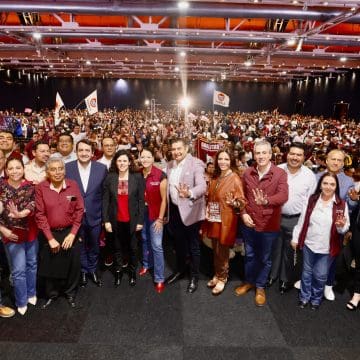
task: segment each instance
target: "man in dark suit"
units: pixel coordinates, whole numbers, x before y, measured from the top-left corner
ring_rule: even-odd
[[[173,160],[167,165],[168,187],[167,191],[169,208],[169,222],[168,226],[170,233],[174,238],[177,263],[177,270],[166,280],[167,284],[171,284],[183,277],[186,269],[186,260],[190,259],[190,281],[187,288],[187,293],[192,293],[196,291],[198,284],[200,261],[199,232],[201,222],[205,217],[205,199],[206,185],[204,173],[205,166],[203,162],[189,154],[189,147],[185,139],[175,139],[172,143],[171,149]]]
[[[81,239],[81,274],[80,285],[84,287],[87,283],[87,275],[98,286],[102,285],[97,273],[97,267],[99,255],[99,241],[102,225],[102,185],[107,173],[106,166],[95,161],[91,161],[93,154],[92,143],[85,139],[79,141],[76,145],[76,150],[77,160],[66,164],[66,177],[72,179],[78,183],[85,205],[85,211],[79,235]]]

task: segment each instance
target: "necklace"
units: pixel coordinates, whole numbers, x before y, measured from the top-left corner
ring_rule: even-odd
[[[219,178],[220,179],[224,178],[231,174],[232,172],[232,171],[230,168],[224,175],[220,175]]]

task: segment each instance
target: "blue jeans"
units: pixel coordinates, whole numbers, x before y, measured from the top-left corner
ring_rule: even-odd
[[[245,280],[246,282],[256,286],[256,288],[265,288],[272,262],[271,263],[272,248],[273,242],[279,237],[279,232],[259,232],[246,226],[242,226],[242,232],[245,244]]]
[[[143,267],[149,269],[154,267],[154,281],[157,283],[164,282],[164,257],[162,244],[163,230],[162,228],[160,232],[155,232],[154,227],[155,220],[154,222],[149,219],[147,206],[145,209],[144,224],[142,231],[142,238],[143,260]]]
[[[333,258],[328,254],[320,254],[312,252],[309,248],[305,245],[303,249],[303,268],[301,280],[300,299],[301,301],[306,303],[310,302],[315,305],[320,305],[321,301],[322,301],[324,289],[328,275],[329,265]]]
[[[37,264],[38,245],[38,241],[36,240],[30,242],[19,243],[10,242],[6,244],[6,247],[10,256],[11,264],[11,273],[14,285],[15,299],[15,303],[17,307],[23,307],[27,305],[29,298],[36,295],[36,286]]]

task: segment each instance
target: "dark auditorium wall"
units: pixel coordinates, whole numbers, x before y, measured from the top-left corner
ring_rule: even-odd
[[[80,101],[94,90],[98,90],[99,109],[113,107],[119,109],[144,107],[144,100],[154,98],[157,104],[168,107],[174,106],[183,93],[183,87],[180,80],[103,79],[75,78],[42,78],[38,75],[23,75],[18,72],[0,71],[0,110],[12,107],[17,111],[23,111],[25,107],[36,108],[54,108],[55,95],[58,90],[67,108],[74,108]],[[290,114],[295,112],[295,105],[299,100],[304,102],[303,114],[322,115],[328,117],[332,115],[334,103],[342,101],[350,104],[349,117],[358,119],[360,115],[360,72],[352,72],[347,75],[339,76],[334,75],[331,79],[324,78],[299,82],[292,81],[285,84],[248,82],[234,82],[188,81],[187,86],[189,96],[195,106],[189,109],[211,110],[213,90],[221,91],[231,96],[229,111],[251,112],[278,108],[280,112]],[[216,106],[217,110],[227,111],[228,109]],[[84,104],[80,104],[80,108],[84,108]]]

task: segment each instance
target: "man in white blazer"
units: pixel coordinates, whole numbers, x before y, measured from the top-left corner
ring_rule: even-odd
[[[170,234],[174,239],[177,264],[176,270],[171,276],[167,278],[166,283],[171,284],[184,277],[187,266],[187,260],[189,260],[190,274],[190,281],[187,288],[187,293],[192,293],[196,291],[198,284],[200,260],[199,232],[201,221],[205,219],[205,200],[206,184],[204,174],[205,164],[199,159],[192,156],[189,152],[189,147],[186,140],[181,138],[173,140],[171,147],[172,155],[173,160],[169,162],[167,167],[168,185],[167,193],[168,199],[168,212],[169,220],[168,227]]]

